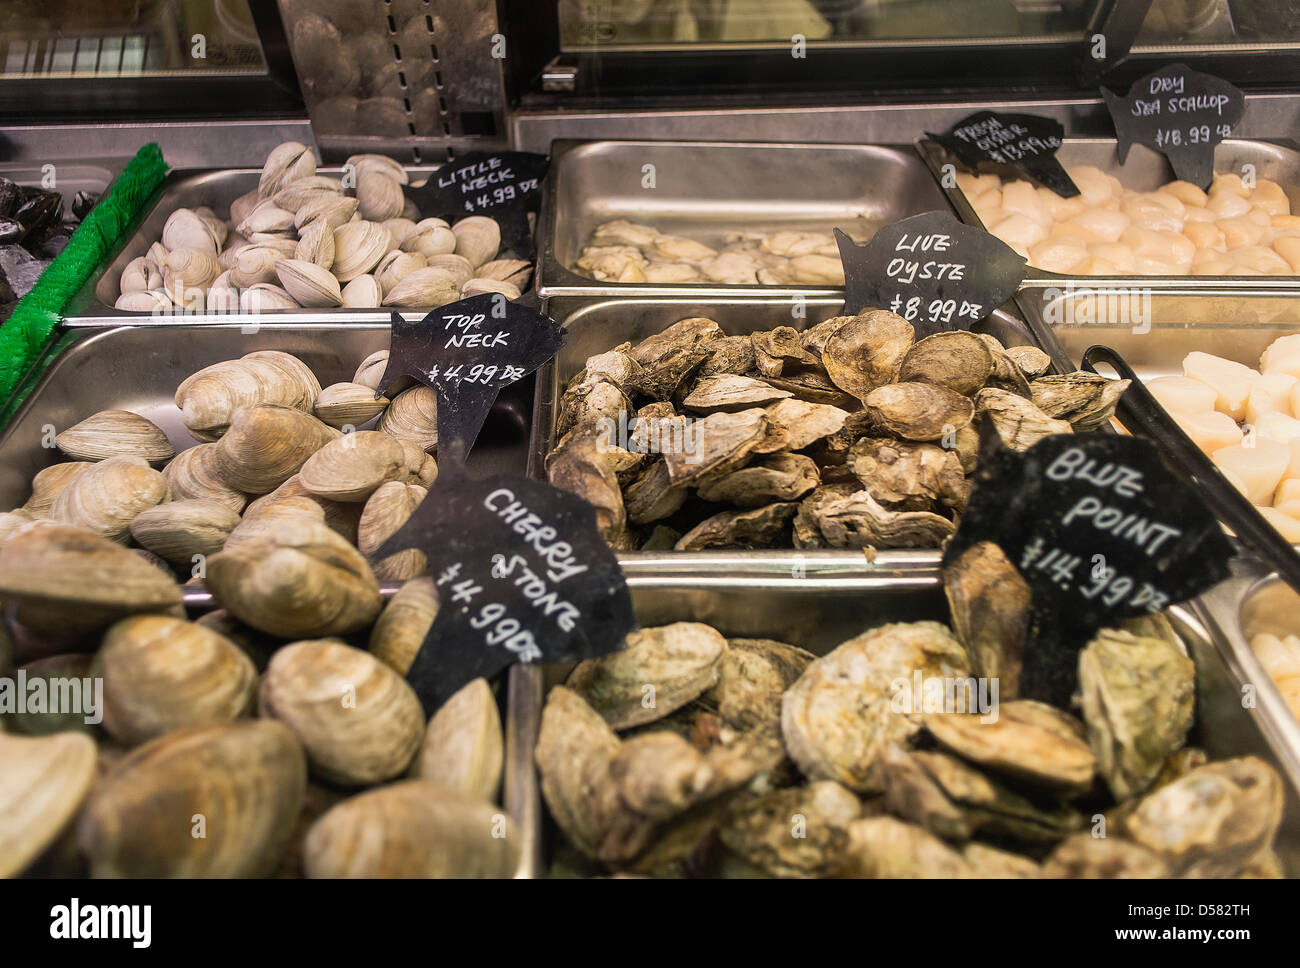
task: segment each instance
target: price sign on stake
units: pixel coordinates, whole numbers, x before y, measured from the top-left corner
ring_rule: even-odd
[[[1102,92],[1117,132],[1119,161],[1123,163],[1133,143],[1142,143],[1166,154],[1178,178],[1205,189],[1212,183],[1214,147],[1229,135],[1244,113],[1244,94],[1232,84],[1217,77],[1174,64],[1147,75],[1133,84],[1126,96],[1122,97],[1104,88]]]
[[[425,186],[407,189],[407,196],[423,213],[444,216],[451,220],[472,215],[491,216],[500,224],[503,244],[522,258],[533,258],[534,248],[526,217],[529,206],[540,197],[540,186],[550,165],[547,156],[530,152],[502,151],[498,152],[471,152],[447,163],[431,174]]]
[[[439,459],[453,467],[461,463],[476,438],[500,390],[534,371],[553,356],[563,342],[563,331],[551,318],[496,293],[486,293],[440,307],[417,322],[407,323],[399,313],[393,312],[389,359],[377,392],[384,394],[400,376],[409,376],[433,388],[438,394]]]
[[[845,313],[854,314],[867,307],[891,310],[911,322],[917,330],[917,338],[946,330],[967,329],[990,313],[1014,293],[1024,274],[1025,259],[999,240],[980,229],[964,225],[946,213],[932,212],[907,218],[881,229],[867,244],[857,245],[839,229],[834,230],[846,277]]]
[[[977,171],[992,169],[1004,172],[1010,169],[1066,198],[1078,196],[1080,192],[1056,158],[1055,153],[1061,147],[1064,129],[1060,123],[1050,118],[1027,114],[1006,114],[990,111],[981,111],[964,118],[943,134],[926,133],[966,166]]]
[[[1077,653],[1101,627],[1114,626],[1120,620],[1151,613],[1194,596],[1226,577],[1232,550],[1219,525],[1190,484],[1170,472],[1153,446],[1143,439],[1100,433],[1048,436],[1023,453],[1006,450],[987,419],[980,426],[980,462],[968,508],[944,555],[944,566],[951,565],[964,550],[984,540],[998,545],[1032,588],[1031,636],[1025,651],[1021,695],[1066,707],[1077,684]]]
[[[440,601],[439,612],[406,676],[429,714],[476,676],[490,677],[514,662],[572,662],[616,651],[635,624],[630,596],[616,557],[598,532],[595,509],[580,497],[539,482],[516,476],[498,476],[477,482],[460,476],[445,484],[441,476],[411,517],[377,552],[378,559],[411,547],[427,554]]]

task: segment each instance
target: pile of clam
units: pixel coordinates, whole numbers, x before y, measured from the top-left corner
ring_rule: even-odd
[[[496,801],[502,770],[502,733],[497,702],[487,681],[475,680],[428,719],[404,676],[438,611],[438,596],[418,550],[378,559],[373,552],[409,515],[436,474],[434,396],[421,386],[376,401],[372,386],[385,367],[382,352],[362,363],[356,382],[321,388],[312,372],[292,355],[267,351],[208,367],[182,382],[175,399],[196,445],[177,454],[159,427],[126,410],[97,413],[56,437],[69,461],[42,470],[24,507],[0,515],[0,675],[47,681],[50,697],[70,683],[103,684],[96,708],[11,710],[0,722],[0,876],[22,872],[160,876],[308,875],[313,876],[512,876],[522,845]],[[178,575],[204,582],[218,607],[192,621],[186,617]],[[404,580],[385,603],[380,578]],[[346,431],[378,416],[375,430]]]
[[[368,154],[349,157],[344,169],[355,184],[355,195],[347,195],[343,179],[316,174],[316,159],[308,147],[292,141],[276,147],[268,157],[256,189],[232,201],[227,221],[206,207],[177,209],[168,217],[159,240],[123,269],[116,308],[130,311],[255,312],[300,308],[437,307],[475,294],[498,292],[513,300],[529,285],[531,262],[500,257],[501,239],[498,223],[485,216],[470,216],[451,224],[439,218],[423,218],[402,190],[410,178],[400,163],[384,156]]]
[[[1077,705],[1069,711],[1018,696],[1018,655],[1027,625],[1028,596],[1005,590],[1020,578],[995,546],[978,546],[947,580],[954,628],[932,621],[884,625],[855,636],[820,658],[792,644],[762,639],[727,638],[707,625],[686,622],[634,632],[624,651],[579,664],[547,697],[535,756],[545,801],[564,838],[551,860],[553,874],[627,873],[653,876],[908,877],[1281,877],[1273,845],[1283,814],[1283,781],[1271,766],[1252,756],[1209,763],[1203,751],[1185,745],[1194,720],[1195,668],[1166,631],[1153,623],[1134,632],[1103,629],[1079,654]],[[1003,692],[987,707],[943,705],[946,683],[999,674]],[[900,688],[919,681],[923,692],[900,703]]]
[[[1108,421],[1127,384],[1084,372],[1048,376],[1049,357],[1033,346],[1005,347],[992,336],[955,330],[916,340],[913,325],[889,311],[869,309],[856,316],[835,317],[800,332],[788,326],[742,335],[726,335],[715,321],[700,317],[684,319],[633,346],[630,342],[590,358],[562,393],[548,469],[550,482],[580,495],[596,507],[602,534],[617,549],[939,547],[953,532],[966,503],[978,452],[977,416],[987,415],[1008,447],[1023,451],[1047,435],[1097,429]]]
[[[723,247],[717,250],[695,239],[665,233],[650,225],[619,219],[598,225],[577,259],[574,269],[599,281],[633,284],[638,283],[680,284],[713,282],[729,285],[844,285],[844,274],[836,241],[832,233],[785,230],[765,234],[750,231],[727,234]],[[854,241],[863,242],[868,237],[854,233]]]

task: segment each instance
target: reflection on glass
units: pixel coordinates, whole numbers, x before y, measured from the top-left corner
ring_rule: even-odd
[[[5,0],[0,5],[0,69],[5,77],[90,77],[265,73],[266,65],[247,0]]]
[[[1273,45],[1300,41],[1300,0],[1154,0],[1135,44],[1135,48],[1176,46],[1187,47],[1230,45]]]
[[[732,44],[789,42],[793,35],[802,35],[810,42],[869,43],[921,41],[943,39],[1041,38],[1080,35],[1095,0],[559,0],[562,43],[567,50],[604,46],[653,46],[669,44]]]

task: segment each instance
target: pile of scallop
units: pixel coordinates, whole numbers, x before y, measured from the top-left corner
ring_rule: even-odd
[[[1082,194],[1068,199],[1023,180],[1004,180],[994,174],[957,174],[957,181],[986,229],[1042,270],[1075,275],[1300,275],[1300,216],[1293,215],[1287,193],[1276,183],[1259,177],[1248,184],[1233,172],[1216,174],[1208,192],[1184,181],[1173,181],[1150,193],[1125,189],[1119,179],[1091,166],[1075,166],[1067,170]]]

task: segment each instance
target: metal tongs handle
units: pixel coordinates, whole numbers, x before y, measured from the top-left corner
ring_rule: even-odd
[[[1202,488],[1207,506],[1220,520],[1228,525],[1242,542],[1258,555],[1293,588],[1300,592],[1300,556],[1282,536],[1227,479],[1154,397],[1119,353],[1106,345],[1094,345],[1085,350],[1081,361],[1084,369],[1096,373],[1094,362],[1105,362],[1132,384],[1121,397],[1116,409],[1120,421],[1129,432],[1156,442],[1175,468]]]

